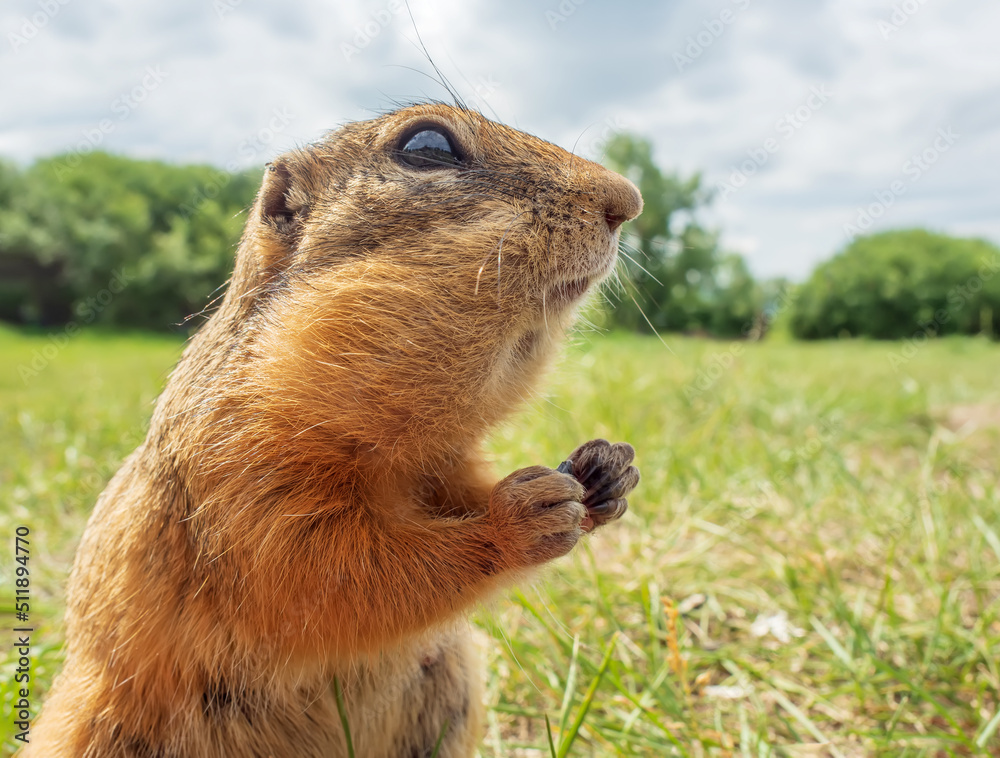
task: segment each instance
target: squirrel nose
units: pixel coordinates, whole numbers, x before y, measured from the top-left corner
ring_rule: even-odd
[[[623,223],[636,217],[642,212],[643,202],[640,192],[634,184],[623,176],[609,171],[608,173],[604,214],[606,222],[611,232],[616,231]]]
[[[613,232],[619,228],[627,219],[625,216],[613,213],[612,211],[605,211],[605,219],[611,231]]]

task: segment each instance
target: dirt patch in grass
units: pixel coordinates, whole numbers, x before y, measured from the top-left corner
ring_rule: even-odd
[[[989,429],[1000,430],[1000,405],[984,403],[980,404],[957,405],[939,410],[935,415],[939,423],[952,432],[969,434],[976,431]]]

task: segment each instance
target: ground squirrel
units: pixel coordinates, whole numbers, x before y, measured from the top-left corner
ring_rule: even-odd
[[[528,395],[587,290],[610,272],[616,259],[619,226],[641,212],[641,196],[630,182],[598,165],[462,107],[425,103],[345,126],[313,145],[284,154],[269,164],[244,232],[225,299],[190,342],[157,404],[147,437],[101,494],[79,548],[68,591],[66,660],[23,754],[38,758],[329,757],[347,755],[334,687],[341,687],[356,754],[364,758],[429,756],[446,722],[440,758],[472,756],[481,733],[480,673],[462,613],[525,571],[569,552],[583,533],[621,515],[638,477],[631,446],[596,440],[579,447],[557,470],[535,465],[496,481],[480,452],[485,436]]]

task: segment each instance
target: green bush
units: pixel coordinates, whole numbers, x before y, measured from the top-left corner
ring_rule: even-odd
[[[806,340],[845,336],[864,336],[881,339],[899,339],[918,335],[973,334],[984,333],[995,337],[1000,331],[1000,249],[984,240],[955,238],[918,229],[885,232],[856,239],[843,251],[818,267],[810,278],[799,290],[791,316],[791,329],[795,336]]]
[[[40,160],[22,173],[10,164],[0,164],[0,319],[47,326],[71,322],[159,329],[174,327],[204,308],[229,275],[238,238],[262,174],[259,168],[231,174],[209,166],[178,166],[155,161],[142,161],[96,152],[83,155],[72,154]]]

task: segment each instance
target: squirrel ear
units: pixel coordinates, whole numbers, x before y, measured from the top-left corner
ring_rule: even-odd
[[[259,211],[261,222],[275,233],[276,241],[287,248],[286,253],[294,250],[301,239],[304,222],[308,216],[310,203],[305,177],[301,176],[301,168],[292,156],[283,156],[266,165],[265,175],[259,197],[260,206]]]

